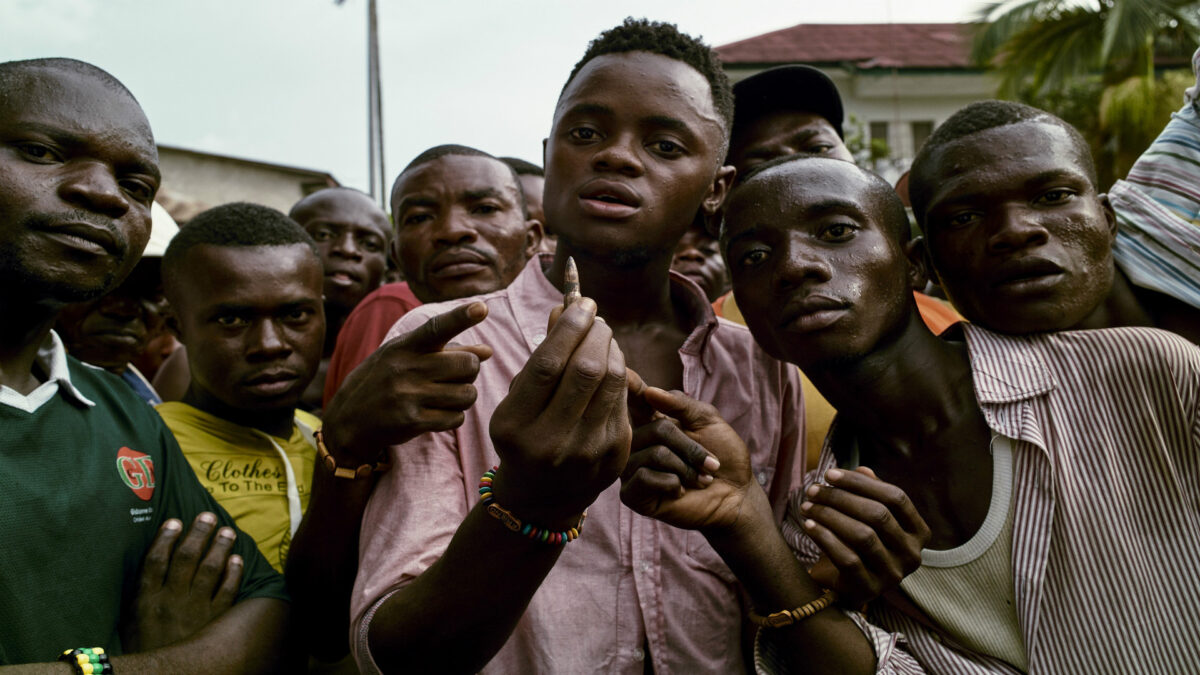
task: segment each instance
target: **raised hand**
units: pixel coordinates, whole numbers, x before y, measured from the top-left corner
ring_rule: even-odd
[[[496,501],[526,519],[545,527],[574,526],[580,515],[619,474],[628,458],[631,434],[626,401],[625,360],[606,323],[596,320],[596,305],[590,298],[581,298],[553,317],[550,331],[512,382],[509,393],[492,414],[489,432],[502,463],[493,486]]]
[[[492,356],[492,349],[486,345],[446,346],[460,333],[487,317],[487,304],[475,301],[431,318],[421,326],[384,344],[351,373],[325,409],[323,435],[327,446],[341,465],[356,466],[377,461],[391,445],[402,443],[422,433],[457,428],[464,419],[463,413],[476,399],[475,381],[481,362]]]
[[[622,501],[634,511],[680,528],[719,531],[736,527],[747,492],[754,483],[751,474],[748,451],[742,441],[711,405],[690,398],[680,392],[669,392],[649,386],[643,394],[646,403],[665,416],[638,428],[632,453],[622,478]]]
[[[866,466],[853,471],[831,469],[824,474],[828,485],[809,486],[801,511],[804,515],[803,529],[824,552],[811,571],[812,578],[824,587],[835,590],[844,604],[857,607],[898,586],[901,580],[920,566],[922,549],[931,536],[930,530],[905,493],[899,487],[882,481]]]
[[[140,652],[167,646],[189,637],[232,606],[240,585],[244,562],[240,556],[230,554],[237,534],[227,526],[219,529],[212,544],[208,545],[217,521],[213,513],[203,512],[196,517],[186,535],[180,540],[183,523],[173,518],[164,523],[145,555],[137,595],[122,624],[122,643],[126,652]]]

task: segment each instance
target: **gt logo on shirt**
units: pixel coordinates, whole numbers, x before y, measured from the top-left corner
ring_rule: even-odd
[[[144,501],[150,501],[156,484],[155,479],[153,462],[150,456],[126,447],[121,447],[118,452],[116,462],[118,471],[122,480],[133,492],[138,498]]]

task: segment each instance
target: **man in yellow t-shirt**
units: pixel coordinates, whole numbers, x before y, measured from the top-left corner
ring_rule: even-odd
[[[323,269],[312,239],[299,225],[277,210],[239,202],[216,207],[197,216],[174,239],[163,257],[164,290],[170,304],[168,323],[186,347],[192,380],[182,401],[163,404],[158,409],[202,483],[258,545],[261,552],[276,569],[282,572],[290,541],[307,506],[316,452],[312,433],[321,424],[316,417],[295,409],[303,392],[314,375],[321,357],[325,324],[322,304]]]

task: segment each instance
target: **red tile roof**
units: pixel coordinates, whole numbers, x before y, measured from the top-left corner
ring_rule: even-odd
[[[726,64],[841,63],[850,62],[860,69],[883,68],[970,68],[969,54],[974,28],[972,24],[943,24],[802,24],[717,47],[716,51]]]

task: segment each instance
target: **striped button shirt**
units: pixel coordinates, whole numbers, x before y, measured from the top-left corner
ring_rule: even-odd
[[[1125,180],[1118,180],[1108,193],[1118,221],[1118,231],[1113,250],[1115,262],[1136,285],[1159,291],[1200,309],[1200,103],[1197,98],[1200,87],[1200,48],[1193,54],[1193,67],[1197,74],[1197,85],[1187,91],[1183,108],[1174,114],[1160,135],[1138,159]]]
[[[1032,673],[1180,673],[1200,670],[1200,349],[1174,334],[1147,328],[1123,328],[1022,336],[1001,335],[963,323],[971,360],[976,398],[992,431],[1014,439],[1012,570],[1018,617]],[[1017,673],[1008,664],[962,648],[941,632],[881,599],[869,605],[866,615],[850,614],[875,645],[879,673]],[[782,531],[804,562],[814,563],[820,552],[801,530],[803,491],[792,500]],[[808,485],[836,464],[827,442],[818,469],[806,477]]]

